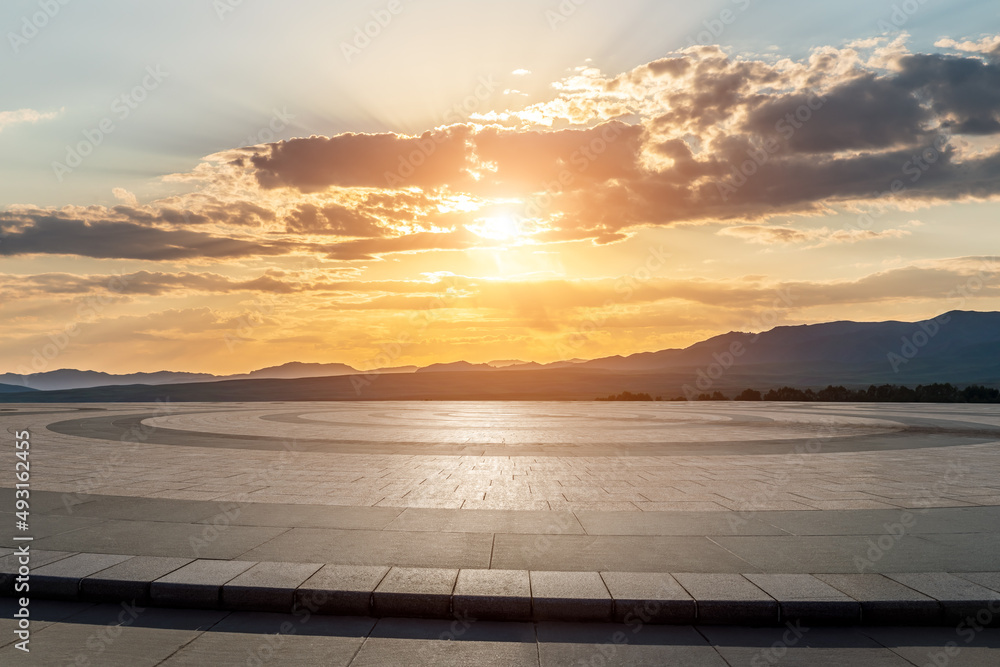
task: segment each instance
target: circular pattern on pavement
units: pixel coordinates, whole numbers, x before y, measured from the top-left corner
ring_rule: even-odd
[[[750,404],[715,404],[705,408],[684,404],[485,402],[456,403],[388,402],[310,404],[292,411],[283,403],[264,408],[250,404],[224,409],[181,410],[172,414],[150,413],[79,418],[49,424],[49,430],[79,437],[118,440],[136,439],[152,444],[263,450],[295,449],[299,451],[338,453],[515,456],[619,456],[736,455],[881,451],[976,444],[1000,440],[1000,425],[989,415],[969,415],[974,421],[963,420],[964,415],[900,409],[878,416],[845,406]]]

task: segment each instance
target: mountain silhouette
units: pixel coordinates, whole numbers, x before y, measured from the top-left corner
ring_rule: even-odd
[[[22,400],[152,400],[171,396],[173,400],[299,400],[527,398],[586,399],[627,391],[643,392],[670,397],[711,390],[735,393],[749,387],[761,390],[783,386],[818,389],[832,383],[856,388],[876,384],[927,384],[939,382],[1000,386],[1000,312],[952,311],[932,319],[916,322],[836,322],[778,327],[762,333],[728,332],[684,348],[547,364],[528,362],[497,367],[463,361],[434,364],[421,368],[410,366],[374,370],[363,373],[345,364],[311,364],[294,362],[241,375],[222,377],[203,374],[159,372],[115,376],[91,371],[64,370],[21,377],[11,374],[0,376],[0,384],[48,390]],[[0,389],[6,402],[19,400],[16,390]]]

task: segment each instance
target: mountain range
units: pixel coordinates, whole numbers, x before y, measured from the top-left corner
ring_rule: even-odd
[[[19,397],[16,392],[0,388],[0,401],[151,400],[170,396],[171,400],[347,400],[355,399],[526,398],[587,399],[622,391],[640,391],[670,397],[708,391],[737,391],[749,387],[762,390],[785,385],[806,388],[838,384],[856,388],[876,384],[926,384],[936,382],[1000,386],[1000,312],[953,311],[923,322],[862,322],[840,321],[809,325],[781,326],[762,333],[729,332],[683,348],[587,360],[575,359],[545,364],[507,360],[476,364],[465,361],[361,371],[344,364],[309,364],[296,362],[233,376],[167,372],[118,375],[68,369],[26,376],[0,375],[0,383],[45,391]]]
[[[224,376],[201,373],[164,371],[115,375],[97,371],[68,369],[24,375],[9,373],[0,375],[0,385],[40,390],[55,390],[142,384],[147,385],[157,385],[251,379],[288,379],[350,375],[363,372],[346,364],[338,363],[313,363],[291,362],[278,366],[268,367],[244,374]],[[417,370],[416,365],[371,370],[380,374],[394,373],[411,373]]]

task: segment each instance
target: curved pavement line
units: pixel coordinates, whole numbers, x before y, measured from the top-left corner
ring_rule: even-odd
[[[414,454],[468,456],[472,455],[533,456],[659,456],[778,455],[809,452],[803,445],[816,441],[810,438],[793,438],[776,440],[742,441],[605,444],[556,443],[513,445],[497,443],[436,444],[423,442],[403,441],[386,442],[325,439],[287,438],[188,431],[143,425],[142,420],[163,416],[162,411],[129,415],[108,415],[55,422],[46,426],[49,431],[75,437],[165,445],[255,450],[316,452],[351,454]],[[982,444],[1000,440],[1000,429],[989,429],[980,424],[957,421],[902,417],[892,417],[900,421],[901,429],[888,433],[823,438],[818,453],[886,451]],[[172,413],[172,415],[232,411],[228,410],[196,410]],[[902,420],[917,422],[909,425]]]
[[[662,625],[719,625],[796,626],[908,624],[954,626],[958,620],[989,611],[987,625],[1000,626],[1000,572],[955,575],[945,572],[863,575],[855,574],[784,575],[534,571],[520,570],[503,571],[357,566],[269,562],[145,558],[111,554],[48,552],[50,560],[31,574],[32,598],[93,602],[124,602],[132,605],[246,611],[352,616],[507,621],[599,621],[628,622],[640,614],[644,622]],[[7,566],[0,574],[0,596],[13,597],[15,576]]]

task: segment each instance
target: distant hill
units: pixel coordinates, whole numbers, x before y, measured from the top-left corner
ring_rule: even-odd
[[[765,378],[776,375],[788,378],[788,383],[809,385],[831,381],[861,384],[878,380],[901,383],[948,381],[994,384],[1000,381],[1000,312],[953,311],[933,319],[912,323],[893,321],[868,323],[845,321],[808,325],[778,327],[760,334],[733,332],[714,337],[685,348],[597,359],[581,364],[581,368],[636,372],[707,368],[728,362],[734,350],[740,353],[732,358],[732,368]]]
[[[226,376],[198,373],[162,371],[149,373],[115,374],[86,370],[64,369],[22,376],[11,373],[0,374],[0,383],[46,391],[111,386],[138,385],[157,385],[199,382],[213,382],[238,379],[287,379],[349,375],[363,372],[346,364],[334,363],[330,364],[291,362],[284,365],[264,368],[245,374]],[[411,373],[417,370],[417,366],[402,366],[368,371],[382,374],[397,373]]]
[[[183,382],[211,381],[219,378],[210,374],[161,371],[149,373],[138,373],[123,375],[116,375],[88,370],[63,369],[22,376],[10,373],[0,375],[0,383],[11,384],[38,390],[55,390],[119,385],[142,384],[154,385]]]
[[[0,384],[0,393],[21,393],[31,391],[37,391],[23,386],[12,385],[4,384]]]
[[[778,327],[763,333],[729,332],[686,347],[585,361],[573,360],[543,365],[532,362],[496,367],[490,364],[475,364],[463,361],[435,364],[423,368],[403,367],[362,374],[346,364],[288,364],[228,378],[209,376],[210,381],[182,381],[181,377],[197,374],[161,373],[113,376],[85,371],[59,371],[27,377],[36,388],[36,378],[48,382],[53,374],[65,382],[87,374],[87,381],[114,378],[103,389],[63,387],[58,390],[24,397],[8,390],[0,396],[0,402],[35,401],[123,401],[168,398],[177,401],[258,400],[531,399],[586,400],[627,391],[668,398],[695,393],[720,391],[732,396],[748,387],[763,391],[784,386],[820,389],[830,384],[863,389],[872,384],[916,385],[938,383],[1000,387],[1000,313],[955,311],[921,322],[840,322]]]
[[[450,363],[439,363],[420,368],[415,372],[419,373],[460,372],[480,371],[499,370],[488,364],[474,364],[464,361],[458,361]]]
[[[346,364],[338,363],[311,363],[291,362],[278,366],[265,368],[243,375],[234,375],[221,378],[226,380],[245,379],[287,379],[317,377],[327,377],[358,374],[360,371]],[[394,373],[411,373],[417,370],[417,366],[403,366],[399,367],[383,368],[376,371],[381,374]]]

